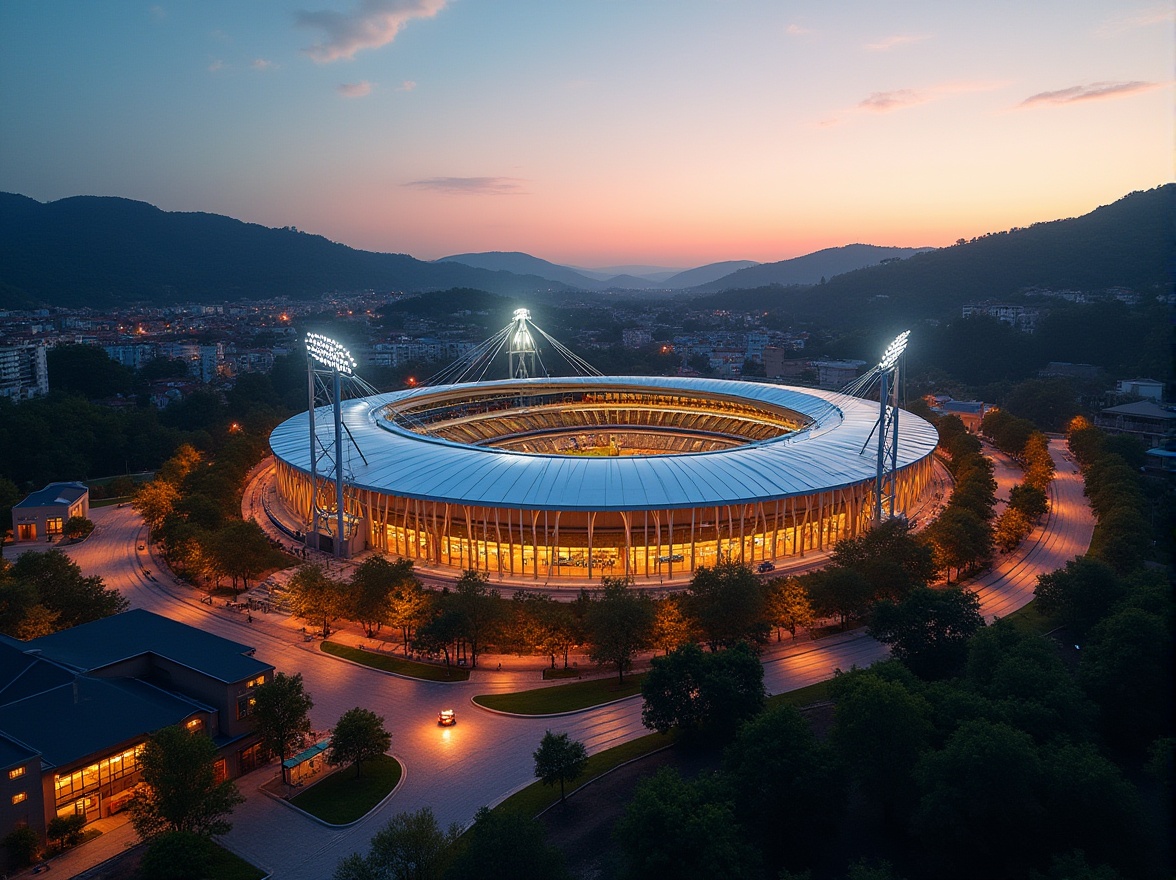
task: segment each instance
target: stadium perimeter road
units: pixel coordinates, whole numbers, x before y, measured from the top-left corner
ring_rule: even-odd
[[[505,716],[478,709],[469,700],[476,694],[538,685],[536,668],[507,672],[475,670],[469,682],[446,684],[402,679],[322,655],[314,642],[304,641],[298,621],[280,614],[254,614],[252,624],[240,613],[200,603],[200,593],[176,582],[151,552],[136,549],[146,538],[142,521],[131,508],[108,507],[91,510],[97,529],[87,541],[66,549],[87,575],[97,574],[138,606],[256,647],[258,656],[286,673],[301,672],[315,705],[310,718],[317,729],[328,729],[344,711],[358,705],[382,714],[392,735],[392,752],[405,766],[405,778],[395,794],[357,824],[343,829],[325,827],[261,793],[258,787],[275,775],[272,763],[238,781],[246,800],[233,815],[234,828],[223,842],[280,880],[320,880],[330,876],[338,860],[352,852],[365,851],[373,834],[395,813],[430,807],[442,825],[468,823],[477,810],[534,781],[532,753],[546,730],[565,732],[596,752],[648,733],[640,723],[641,700],[634,698],[567,716],[537,719]],[[1001,558],[992,571],[968,586],[980,592],[985,617],[1009,613],[1030,600],[1037,575],[1055,570],[1087,548],[1094,527],[1079,474],[1058,440],[1050,444],[1059,475],[1051,491],[1052,513],[1017,552]],[[765,656],[765,683],[770,693],[781,693],[824,680],[837,670],[870,665],[886,656],[886,648],[859,630],[779,650],[773,642]],[[105,856],[82,846],[55,864],[54,875],[70,876]],[[1018,472],[998,457],[998,495],[1005,497]],[[108,832],[105,850],[135,842],[128,826]],[[459,724],[443,730],[435,725],[439,708],[457,707]]]

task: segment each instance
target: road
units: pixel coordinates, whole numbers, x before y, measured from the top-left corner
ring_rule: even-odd
[[[536,686],[536,672],[475,672],[468,683],[431,683],[399,678],[320,654],[316,643],[303,641],[298,621],[278,614],[256,614],[251,625],[241,614],[199,602],[201,593],[176,583],[152,552],[135,550],[145,537],[142,521],[130,507],[92,509],[96,529],[89,539],[66,550],[86,574],[101,574],[108,587],[116,588],[137,608],[144,608],[255,647],[258,656],[286,673],[301,672],[315,704],[310,717],[317,729],[329,729],[343,712],[358,705],[382,714],[393,737],[392,753],[405,765],[404,780],[393,795],[356,825],[343,829],[325,827],[260,792],[259,786],[273,777],[272,764],[239,781],[246,800],[233,814],[234,829],[224,839],[229,847],[282,880],[322,880],[347,853],[366,850],[370,838],[393,814],[429,806],[443,826],[468,823],[480,806],[491,805],[534,780],[532,753],[546,730],[567,733],[594,753],[647,733],[640,720],[641,702],[638,697],[575,714],[549,718],[524,718],[495,714],[472,705],[473,695]],[[992,571],[967,586],[979,592],[985,617],[1007,614],[1029,601],[1038,574],[1055,570],[1087,548],[1094,525],[1078,474],[1059,440],[1050,443],[1059,474],[1051,491],[1052,513],[1017,552],[1002,558]],[[887,656],[887,649],[860,630],[781,650],[774,648],[765,657],[765,685],[770,693],[781,693],[829,678],[835,670],[867,666]],[[998,495],[1006,498],[1017,469],[997,456]],[[454,728],[439,729],[435,721],[438,710],[454,705],[460,721]],[[80,865],[87,847],[75,851]],[[129,829],[120,832],[130,842]]]

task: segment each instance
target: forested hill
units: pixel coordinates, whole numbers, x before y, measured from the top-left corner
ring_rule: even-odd
[[[1170,290],[1176,247],[1176,183],[1134,193],[1080,217],[1043,223],[998,233],[894,262],[849,272],[812,287],[768,287],[710,295],[696,302],[713,307],[783,309],[797,317],[840,325],[864,325],[884,316],[909,320],[958,316],[961,305],[979,300],[1007,298],[1032,287],[1096,291],[1121,286],[1145,293]]]
[[[331,290],[396,290],[413,291],[469,287],[505,294],[564,289],[563,285],[539,277],[484,270],[455,263],[429,263],[404,255],[362,251],[293,229],[273,229],[214,214],[165,212],[143,202],[107,197],[75,197],[45,204],[20,195],[0,193],[0,308],[46,305],[103,307],[136,300],[160,304],[181,301],[219,301],[276,296],[307,297]]]

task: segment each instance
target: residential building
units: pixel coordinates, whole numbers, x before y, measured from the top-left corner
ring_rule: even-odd
[[[1176,408],[1163,406],[1151,400],[1143,400],[1103,409],[1095,418],[1095,425],[1110,433],[1135,436],[1150,447],[1163,447],[1167,439],[1173,436],[1176,431]]]
[[[73,516],[87,517],[89,512],[89,491],[85,484],[74,482],[51,483],[42,489],[32,493],[12,507],[12,524],[14,540],[18,542],[49,540],[62,535],[65,523]]]
[[[47,347],[41,344],[20,345],[0,347],[0,395],[18,401],[30,399],[34,397],[47,395],[49,391],[47,364]]]
[[[1119,380],[1116,385],[1117,391],[1121,394],[1159,402],[1163,400],[1164,383],[1155,379],[1140,378],[1128,380]]]

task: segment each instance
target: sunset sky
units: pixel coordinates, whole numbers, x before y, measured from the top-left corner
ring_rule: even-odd
[[[734,0],[207,0],[147,2],[59,0],[2,0],[0,9],[0,189],[47,201],[80,194],[127,196],[173,211],[208,211],[270,226],[294,226],[358,248],[432,258],[469,251],[520,250],[560,263],[589,267],[641,264],[682,267],[729,259],[774,261],[845,243],[934,247],[989,232],[1078,214],[1173,179],[1173,5],[1123,0],[989,0],[985,3]]]

